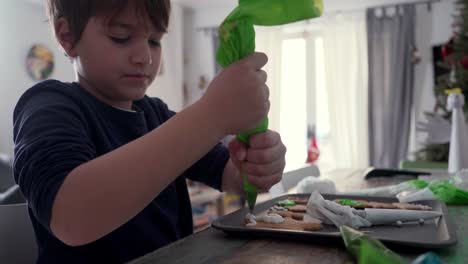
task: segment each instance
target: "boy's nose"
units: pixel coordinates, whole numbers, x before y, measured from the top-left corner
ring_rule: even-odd
[[[133,49],[130,59],[132,64],[137,64],[148,65],[152,64],[152,56],[151,49],[148,43],[144,44],[146,45],[136,45]]]

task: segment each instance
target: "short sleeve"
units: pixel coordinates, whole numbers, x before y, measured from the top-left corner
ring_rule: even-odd
[[[21,97],[14,111],[14,142],[15,146],[14,171],[15,179],[26,199],[34,215],[42,225],[50,231],[50,221],[53,204],[58,191],[68,174],[76,167],[94,158],[96,153],[87,130],[86,122],[80,112],[80,108],[76,102],[64,94],[44,86],[42,91],[33,87]]]

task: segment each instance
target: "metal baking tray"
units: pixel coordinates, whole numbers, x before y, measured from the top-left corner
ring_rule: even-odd
[[[432,249],[448,247],[456,243],[457,241],[455,229],[452,223],[448,217],[447,209],[444,203],[434,200],[429,201],[420,201],[417,203],[433,207],[433,211],[437,211],[443,213],[442,217],[438,219],[426,221],[424,225],[420,225],[417,223],[405,223],[400,227],[396,226],[377,226],[366,228],[361,228],[360,231],[366,231],[371,236],[387,244],[407,246]],[[252,237],[262,237],[319,242],[343,243],[340,232],[335,226],[325,225],[322,230],[313,232],[309,231],[298,231],[245,227],[244,220],[245,215],[248,213],[248,209],[244,208],[217,219],[212,223],[213,227],[232,235],[236,235]],[[342,199],[347,199],[364,200],[378,202],[398,202],[397,198],[341,195],[328,195],[326,194],[322,196],[327,200]],[[255,216],[266,211],[279,201],[287,199],[289,197],[309,197],[311,194],[287,194],[256,205],[254,212]]]

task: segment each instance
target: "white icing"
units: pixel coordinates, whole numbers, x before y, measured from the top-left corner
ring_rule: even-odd
[[[262,216],[261,219],[261,221],[268,223],[272,223],[276,224],[285,222],[284,221],[284,218],[281,216],[277,214],[271,213],[272,214],[267,214]]]
[[[270,211],[287,211],[289,210],[284,207],[278,206],[276,205],[272,207],[271,206]]]
[[[303,220],[305,222],[309,223],[322,224],[322,221],[307,214],[305,214]]]
[[[257,223],[255,215],[249,213],[249,214],[246,215],[245,218],[247,221],[246,227],[247,226],[255,226]]]

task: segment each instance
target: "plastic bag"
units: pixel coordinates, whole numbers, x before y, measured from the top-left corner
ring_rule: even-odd
[[[326,224],[333,225],[337,226],[337,227],[345,225],[351,226],[354,228],[367,227],[371,226],[371,222],[366,219],[365,220],[366,212],[362,210],[357,210],[352,208],[348,206],[343,206],[339,204],[332,201],[326,200],[316,191],[312,193],[307,205],[307,214],[313,218],[317,219]]]
[[[381,242],[363,233],[346,226],[341,226],[340,231],[346,247],[349,252],[358,259],[358,264],[402,264],[406,263],[401,259],[401,257],[385,247]]]
[[[468,191],[465,189],[468,185],[468,172],[465,168],[448,180],[436,180],[429,183],[427,185],[424,189],[418,191],[414,191],[410,193],[401,193],[397,195],[398,199],[402,202],[411,202],[421,200],[426,200],[435,198],[444,202],[451,205],[468,205]]]
[[[424,200],[435,200],[439,199],[435,195],[430,189],[431,188],[426,187],[426,188],[417,191],[411,192],[402,192],[396,195],[400,203],[401,202],[408,203],[412,202]]]
[[[450,178],[449,182],[455,186],[459,188],[464,190],[468,190],[468,169],[462,169],[462,170]]]
[[[418,257],[412,264],[442,264],[442,262],[440,258],[435,254],[431,252],[430,252],[428,253],[427,253]]]
[[[336,187],[334,182],[328,179],[322,180],[318,178],[313,176],[308,176],[310,177],[306,177],[300,181],[297,185],[297,193],[312,193],[315,191],[317,191],[322,194],[335,194],[336,192]]]
[[[318,17],[323,13],[323,4],[322,0],[297,0],[293,1],[287,0],[240,0],[238,7],[234,9],[222,23],[218,30],[219,34],[220,45],[217,54],[217,61],[221,66],[226,67],[235,62],[246,57],[255,51],[255,34],[254,25],[262,25],[267,26],[280,25]],[[245,144],[248,144],[250,136],[267,131],[268,125],[268,120],[266,117],[261,124],[256,128],[237,135],[238,139]]]
[[[297,0],[293,1],[289,0],[240,0],[237,8],[235,8],[223,22],[219,29],[220,45],[217,55],[217,60],[220,65],[225,67],[253,53],[255,49],[255,36],[254,25],[260,25],[267,26],[280,25],[318,17],[323,13],[323,4],[322,0]]]
[[[362,232],[358,231],[346,226],[342,226],[340,229],[341,234],[348,252],[358,259],[358,264],[402,264],[407,263],[397,254],[387,248],[378,240],[369,236]],[[442,264],[441,260],[436,254],[429,252],[418,257],[412,264]]]
[[[292,2],[289,0],[239,0],[239,6],[232,11],[219,28],[219,32],[220,46],[217,52],[217,60],[220,65],[225,67],[251,54],[255,51],[255,34],[254,25],[279,25],[317,17],[322,14],[323,6],[322,0],[296,0]],[[268,131],[268,118],[265,118],[259,126],[253,129],[238,134],[237,137],[242,143],[248,145],[250,136]],[[243,183],[249,205],[254,204],[257,197],[257,188],[248,182],[246,174],[242,172]]]
[[[413,180],[407,181],[396,185],[381,187],[359,190],[352,192],[346,192],[346,194],[353,195],[376,196],[395,196],[400,193],[405,191],[410,192],[417,191],[424,188],[428,186],[428,182],[421,180]]]
[[[437,198],[447,204],[456,205],[468,205],[468,192],[457,187],[448,181],[446,180],[440,180],[429,183],[430,190],[434,193]]]

